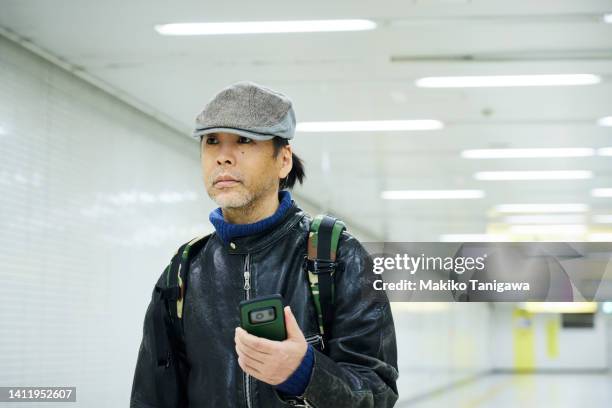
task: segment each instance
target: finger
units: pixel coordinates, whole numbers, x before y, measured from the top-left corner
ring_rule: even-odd
[[[302,332],[289,306],[284,307],[285,323],[287,334],[288,339],[300,338],[304,337]]]
[[[271,340],[261,337],[255,336],[247,332],[241,328],[237,328],[236,331],[242,342],[248,346],[257,350],[263,353],[269,354],[273,354],[274,350],[278,347],[278,341]]]
[[[253,359],[259,361],[263,363],[270,361],[274,354],[269,354],[261,353],[256,350],[249,347],[237,341],[236,345],[236,349],[241,351],[243,354],[247,355]]]
[[[239,364],[243,370],[244,371],[251,375],[258,376],[262,374],[260,370],[248,363],[248,360],[246,359],[242,356],[240,356],[238,360]]]
[[[257,356],[253,353],[248,350],[245,350],[245,348],[237,344],[236,346],[236,350],[239,355],[243,355],[249,358],[249,359],[262,365],[265,364],[264,360]]]
[[[239,358],[243,363],[246,367],[249,367],[257,372],[262,372],[265,368],[265,366],[251,359],[243,354],[239,354]]]
[[[243,371],[248,374],[252,374],[251,369],[247,368],[244,363],[244,360],[241,355],[240,357],[239,355],[238,359],[238,363],[242,370]]]
[[[251,355],[252,354],[260,359],[262,359],[266,356],[272,355],[274,353],[259,350],[246,343],[245,344],[244,337],[242,336],[237,334],[235,337],[235,342],[236,344],[241,346],[245,351],[249,350]]]

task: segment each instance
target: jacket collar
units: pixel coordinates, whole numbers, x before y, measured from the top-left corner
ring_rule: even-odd
[[[291,200],[291,205],[287,210],[284,216],[280,221],[270,228],[255,234],[239,237],[232,238],[229,244],[224,243],[222,239],[218,237],[216,231],[213,234],[221,245],[231,254],[245,254],[251,252],[256,252],[268,246],[282,238],[294,226],[305,216],[305,212],[298,207],[294,200]]]

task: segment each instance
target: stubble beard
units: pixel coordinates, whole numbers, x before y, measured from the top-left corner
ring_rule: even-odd
[[[239,192],[219,193],[210,196],[217,205],[223,209],[240,210],[242,213],[247,214],[253,211],[258,200],[266,194],[274,186],[271,182],[267,185],[263,185],[255,191],[251,191],[245,188],[241,188]],[[212,191],[216,188],[213,186]]]
[[[249,206],[253,201],[256,195],[245,189],[240,192],[230,192],[228,193],[222,192],[211,196],[214,202],[222,208],[233,209],[238,209]]]

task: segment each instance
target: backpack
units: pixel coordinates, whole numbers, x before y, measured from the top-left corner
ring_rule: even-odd
[[[186,393],[178,391],[185,389],[189,367],[185,357],[185,349],[182,313],[190,262],[193,258],[206,243],[212,234],[196,238],[180,246],[162,275],[165,279],[165,285],[156,285],[154,292],[154,318],[153,327],[155,340],[156,370],[155,375],[160,402],[165,401],[164,406],[184,406],[186,402]],[[307,254],[304,259],[303,267],[307,272],[311,297],[315,307],[322,350],[326,354],[325,345],[331,335],[334,301],[334,273],[337,267],[336,254],[340,237],[346,227],[343,222],[331,216],[322,214],[315,217],[310,226],[307,247]]]

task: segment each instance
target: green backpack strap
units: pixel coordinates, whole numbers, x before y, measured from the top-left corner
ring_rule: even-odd
[[[343,222],[329,215],[320,214],[315,217],[311,223],[308,241],[308,251],[306,263],[306,268],[313,300],[315,305],[320,333],[323,337],[324,343],[331,337],[331,327],[334,314],[334,273],[337,267],[336,256],[339,240],[343,230],[347,229]]]

